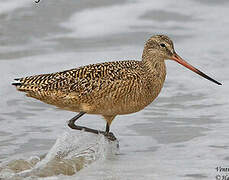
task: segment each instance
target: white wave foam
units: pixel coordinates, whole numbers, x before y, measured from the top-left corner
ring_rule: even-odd
[[[24,7],[30,4],[32,5],[33,2],[34,4],[34,1],[32,0],[19,0],[21,1],[17,0],[0,0],[0,14],[3,14],[13,11],[18,8]]]
[[[61,174],[64,175],[72,175],[81,169],[98,160],[103,160],[107,158],[113,157],[118,151],[118,141],[110,141],[102,135],[96,135],[91,133],[71,131],[67,131],[59,137],[54,145],[45,157],[32,157],[27,160],[17,159],[3,165],[0,169],[0,178],[9,179],[13,177],[20,179],[28,178],[33,177],[54,177]]]
[[[61,135],[57,140],[55,144],[46,156],[44,160],[37,164],[37,168],[45,164],[55,158],[65,158],[70,159],[73,157],[82,157],[87,158],[87,162],[93,161],[99,159],[103,159],[108,156],[115,154],[116,147],[110,146],[108,145],[109,143],[107,139],[102,135],[96,135],[91,133],[87,133],[82,131],[80,132],[76,132],[72,131],[70,132],[66,132]]]
[[[143,25],[152,25],[152,21],[140,19],[137,19],[147,11],[147,10],[158,9],[165,7],[165,2],[157,1],[146,0],[144,1],[138,1],[134,3],[129,3],[122,5],[116,5],[108,7],[103,7],[91,9],[87,9],[82,11],[75,14],[66,22],[60,25],[64,27],[72,30],[73,32],[68,35],[73,36],[79,38],[97,37],[107,35],[133,31],[132,26],[137,26],[141,27]]]

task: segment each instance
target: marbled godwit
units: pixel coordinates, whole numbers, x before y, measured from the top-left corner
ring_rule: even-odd
[[[166,71],[165,60],[168,59],[174,60],[203,77],[221,86],[221,84],[189,64],[176,54],[172,41],[166,35],[157,35],[151,37],[145,44],[142,57],[142,61],[136,61],[132,60],[100,63],[89,65],[61,72],[31,76],[14,80],[18,81],[13,83],[19,91],[23,91],[27,93],[26,95],[56,106],[63,109],[80,113],[67,122],[72,129],[83,130],[97,134],[102,133],[111,137],[115,138],[112,133],[109,132],[110,126],[115,116],[137,112],[141,110],[152,102],[157,97],[161,90],[166,76]],[[107,122],[105,132],[75,125],[75,121],[85,114],[98,114],[103,116]]]

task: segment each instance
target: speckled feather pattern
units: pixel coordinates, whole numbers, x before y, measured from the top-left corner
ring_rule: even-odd
[[[155,48],[158,48],[154,41],[161,37],[155,36],[150,39],[146,42],[143,53],[142,61],[131,60],[123,61],[108,62],[89,65],[73,69],[55,73],[36,75],[23,78],[17,79],[17,83],[13,83],[17,88],[20,91],[26,92],[27,96],[35,98],[49,104],[55,105],[60,108],[76,112],[85,112],[89,114],[99,114],[105,117],[105,118],[110,125],[116,115],[133,113],[139,111],[151,103],[158,95],[162,89],[166,74],[166,69],[163,55],[154,52]],[[165,42],[170,42],[166,39],[165,37]]]
[[[165,77],[165,73],[161,73],[160,69],[165,69],[163,64],[154,69],[152,72],[148,72],[147,64],[146,64],[141,61],[127,61],[105,62],[107,63],[94,64],[78,68],[56,73],[37,75],[19,79],[20,85],[16,86],[18,90],[26,92],[28,96],[32,97],[61,108],[77,112],[82,111],[93,114],[111,115],[126,114],[138,111],[142,109],[154,100],[154,99],[159,93],[162,86],[158,84],[160,77],[162,84]]]

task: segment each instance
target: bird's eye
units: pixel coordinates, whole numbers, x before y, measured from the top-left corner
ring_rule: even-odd
[[[160,45],[161,47],[165,47],[167,46],[163,43],[161,43]]]

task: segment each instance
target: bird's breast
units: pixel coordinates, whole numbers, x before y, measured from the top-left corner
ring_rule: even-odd
[[[137,112],[143,109],[147,106],[154,101],[154,100],[159,94],[163,86],[163,85],[165,78],[166,73],[161,71],[159,72],[154,72],[154,74],[150,73],[146,75],[142,75],[134,81],[128,84],[124,84],[114,92],[103,98],[100,104],[100,100],[93,104],[99,103],[97,108],[93,108],[96,112],[93,113],[98,114],[114,115],[123,114],[128,114],[132,113]]]

